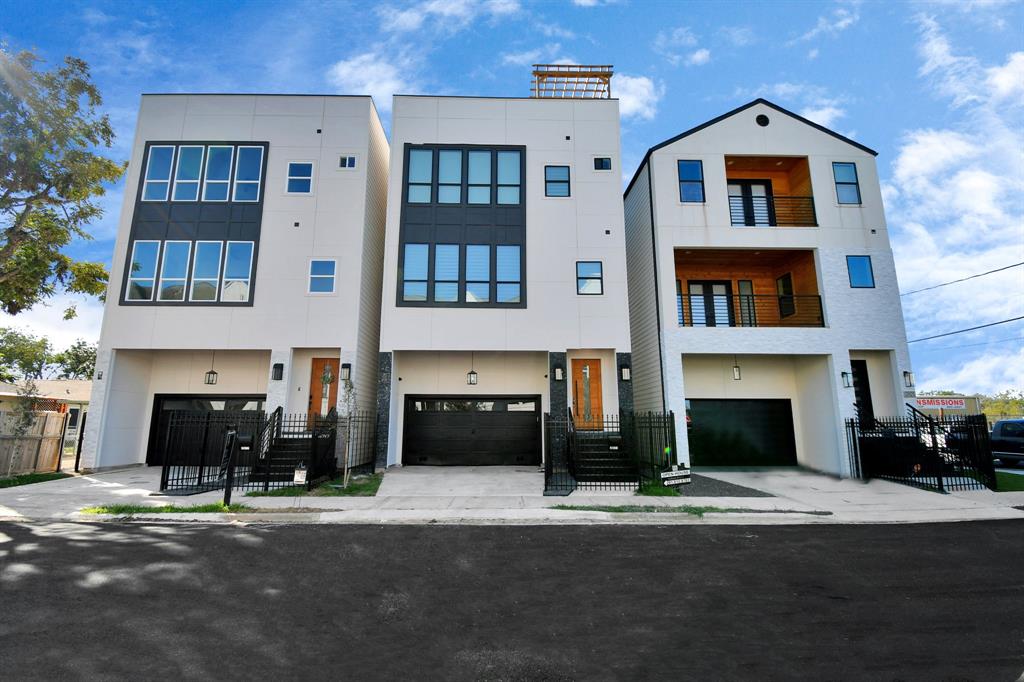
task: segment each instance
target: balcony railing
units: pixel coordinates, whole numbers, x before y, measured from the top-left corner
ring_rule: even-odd
[[[731,226],[776,226],[817,227],[813,196],[741,196],[729,195]]]
[[[679,326],[708,327],[824,327],[820,295],[687,295],[677,294],[677,313]]]

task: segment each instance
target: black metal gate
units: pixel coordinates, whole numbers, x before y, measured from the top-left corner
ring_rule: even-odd
[[[934,418],[915,411],[906,417],[847,419],[846,426],[852,476],[859,478],[880,478],[920,488],[942,492],[952,490],[995,489],[996,481],[986,416],[978,415]]]

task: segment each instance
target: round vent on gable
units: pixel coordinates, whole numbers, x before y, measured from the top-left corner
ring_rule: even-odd
[[[758,125],[762,127],[769,126],[770,120],[767,116],[763,114],[759,114],[755,120]]]

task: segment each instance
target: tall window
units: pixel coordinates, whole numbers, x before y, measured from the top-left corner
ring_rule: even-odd
[[[427,149],[411,149],[409,153],[408,176],[408,203],[430,203],[432,198],[431,193],[433,169],[433,150]]]
[[[204,182],[203,201],[227,201],[229,192],[230,175],[234,151],[233,146],[210,146],[208,150],[208,155]]]
[[[219,241],[198,241],[195,246],[190,301],[216,301],[220,282],[221,259],[223,243]]]
[[[308,293],[314,293],[327,294],[335,292],[336,261],[332,259],[316,259],[310,261],[308,288]]]
[[[286,192],[289,194],[312,194],[313,170],[313,163],[309,162],[289,162],[287,168],[287,179]]]
[[[545,166],[545,196],[550,197],[570,197],[570,171],[568,166]]]
[[[491,174],[492,152],[472,150],[468,152],[468,204],[491,204]]]
[[[780,316],[783,318],[794,315],[796,310],[792,277],[791,273],[787,273],[776,279],[776,285]]]
[[[410,244],[405,244],[403,264],[403,300],[408,301],[418,302],[427,300],[428,261],[429,249],[429,244]]]
[[[857,255],[855,256],[847,256],[847,261],[850,286],[853,288],[874,288],[875,286],[871,257],[864,255]]]
[[[198,201],[199,194],[200,176],[204,154],[204,146],[180,146],[178,152],[178,157],[174,184],[173,201]]]
[[[253,251],[253,242],[241,242],[229,241],[227,244],[221,300],[232,302],[244,302],[249,300],[251,271]]]
[[[185,295],[191,246],[191,241],[168,241],[164,243],[163,259],[161,269],[158,299],[162,301],[184,301]]]
[[[132,301],[149,301],[153,299],[158,258],[160,247],[160,241],[136,241],[133,247],[126,298]]]
[[[474,245],[466,245],[466,303],[486,303],[490,301],[490,245]]]
[[[263,160],[263,146],[239,146],[233,197],[235,202],[259,202]]]
[[[453,204],[461,203],[462,177],[462,150],[441,149],[438,153],[438,203]]]
[[[501,303],[519,303],[521,299],[520,295],[521,273],[521,247],[517,245],[498,245],[496,249],[496,302]]]
[[[435,249],[434,280],[434,302],[457,302],[459,298],[460,252],[460,244],[436,244]]]
[[[838,203],[843,204],[861,204],[861,199],[858,177],[855,163],[833,162],[833,169]]]
[[[704,181],[703,177],[702,160],[679,160],[677,163],[680,201],[684,203],[703,203],[705,200]]]
[[[507,205],[520,203],[521,169],[521,155],[519,151],[497,151],[497,203]]]
[[[577,293],[580,295],[599,295],[603,294],[603,264],[599,261],[576,262],[577,274]]]
[[[142,201],[166,201],[169,193],[171,170],[175,147],[171,146],[150,146],[149,151],[149,157],[147,161],[142,197]]]

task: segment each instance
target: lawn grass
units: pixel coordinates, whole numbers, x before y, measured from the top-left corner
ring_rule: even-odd
[[[48,473],[32,473],[24,474],[8,478],[0,479],[0,488],[5,488],[37,483],[66,478],[72,475],[61,472],[50,472]]]
[[[996,471],[997,492],[1024,491],[1024,475]]]
[[[225,505],[221,502],[205,504],[198,504],[187,506],[166,505],[156,506],[133,504],[117,504],[84,508],[81,512],[87,514],[108,514],[121,516],[139,514],[174,513],[219,513],[255,511],[252,507],[242,504]]]
[[[383,478],[383,474],[374,474],[363,476],[355,476],[351,478],[348,487],[342,488],[342,477],[321,484],[312,490],[307,490],[301,486],[296,486],[267,491],[253,491],[246,493],[246,497],[285,497],[308,496],[314,497],[347,496],[375,496]]]
[[[648,483],[637,490],[635,495],[640,496],[649,496],[660,497],[664,496],[675,497],[681,496],[679,492],[676,488],[666,486],[660,483]]]
[[[595,511],[614,513],[653,513],[686,514],[701,518],[708,513],[797,513],[815,515],[831,515],[831,512],[823,511],[779,510],[768,510],[741,508],[724,508],[712,506],[695,506],[691,505],[671,506],[629,505],[556,505],[550,508],[562,510]]]

